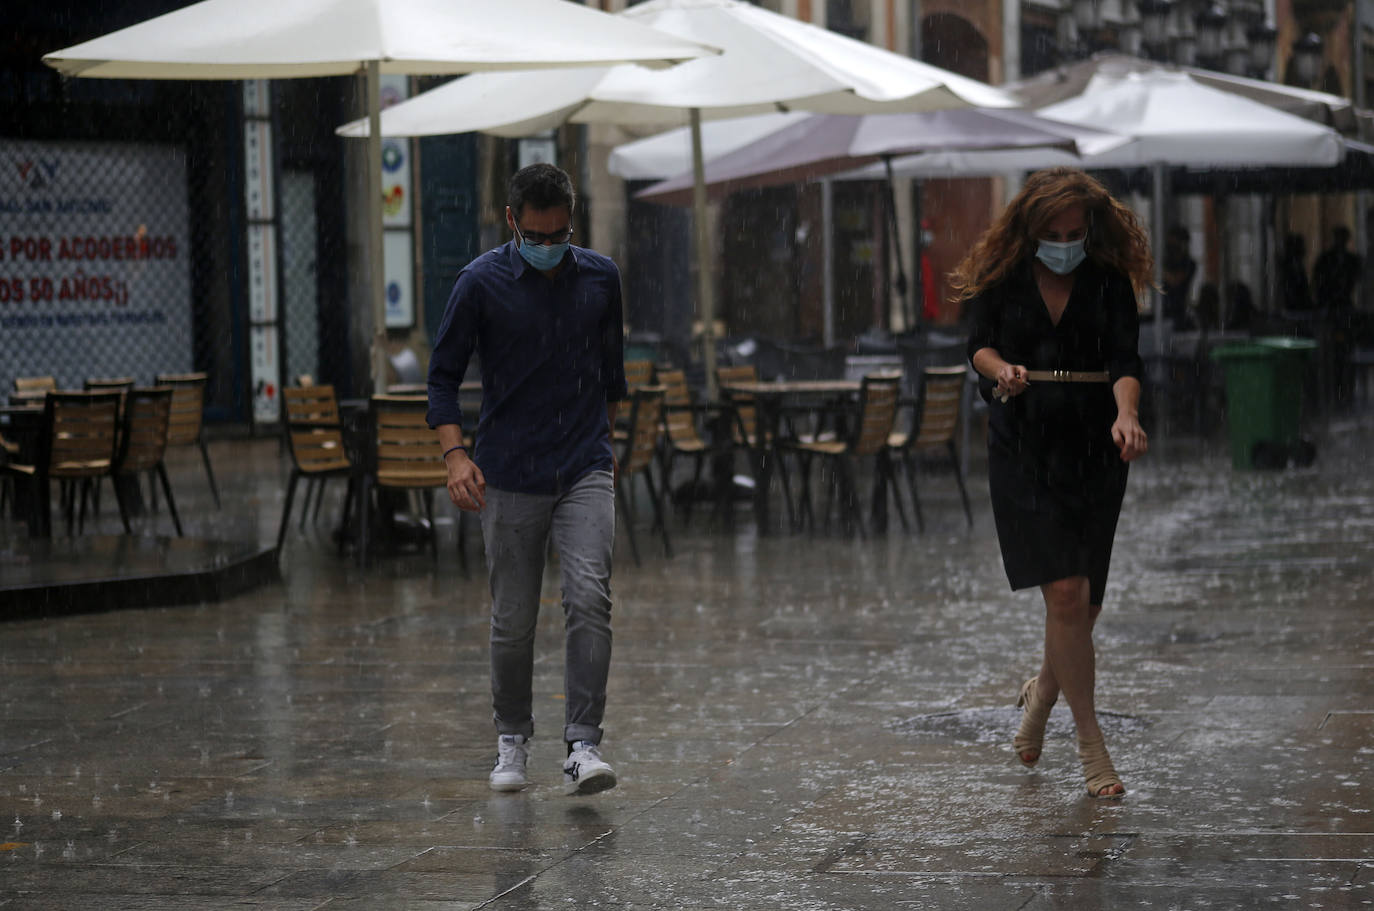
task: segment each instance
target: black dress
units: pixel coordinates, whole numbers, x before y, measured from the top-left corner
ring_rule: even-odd
[[[1012,589],[1021,589],[1075,576],[1090,578],[1090,604],[1102,605],[1115,530],[1129,472],[1110,434],[1117,412],[1112,386],[1122,375],[1140,378],[1143,364],[1138,354],[1138,318],[1134,290],[1126,276],[1088,260],[1078,267],[1070,298],[1056,326],[1037,288],[1029,260],[1017,268],[1002,282],[970,300],[971,332],[967,348],[970,360],[980,348],[995,348],[1005,361],[1035,370],[1109,371],[1112,383],[1031,382],[1027,390],[1003,403],[991,396],[993,382],[983,377],[980,388],[989,404],[989,476],[992,502],[1005,569]]]

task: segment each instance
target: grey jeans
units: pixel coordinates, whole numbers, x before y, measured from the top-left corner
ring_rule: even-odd
[[[547,542],[550,538],[559,556],[565,624],[565,741],[601,741],[612,639],[610,581],[615,523],[613,479],[608,471],[591,471],[562,494],[540,495],[488,489],[481,517],[493,604],[490,639],[494,720],[499,733],[533,735],[532,690],[534,643]]]

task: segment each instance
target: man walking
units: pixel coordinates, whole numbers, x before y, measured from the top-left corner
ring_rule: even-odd
[[[609,580],[614,529],[614,458],[610,437],[618,400],[625,398],[620,274],[612,260],[570,243],[575,196],[568,174],[550,164],[536,164],[519,170],[509,181],[506,220],[515,237],[477,258],[458,275],[435,341],[428,379],[428,423],[438,431],[448,472],[447,490],[457,507],[480,513],[492,596],[491,676],[499,755],[489,780],[494,791],[519,791],[528,785],[526,762],[533,730],[532,699],[533,650],[546,548],[549,538],[559,555],[566,642],[563,788],[565,794],[592,794],[615,786],[617,776],[599,753],[611,648]],[[472,454],[463,445],[459,387],[474,350],[481,368],[482,402]]]

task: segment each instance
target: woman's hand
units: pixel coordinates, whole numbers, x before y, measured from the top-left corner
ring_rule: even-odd
[[[1120,450],[1121,459],[1126,462],[1132,461],[1148,451],[1148,437],[1141,426],[1135,413],[1119,411],[1111,430],[1113,440]]]
[[[998,368],[994,378],[996,383],[994,394],[1004,402],[1009,398],[1019,395],[1029,387],[1028,370],[1024,365],[1013,365],[1005,362]]]

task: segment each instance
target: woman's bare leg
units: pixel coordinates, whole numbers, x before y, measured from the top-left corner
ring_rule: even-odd
[[[1046,639],[1044,656],[1038,677],[1037,694],[1038,700],[1047,704],[1058,698],[1061,689],[1048,658],[1050,648],[1049,641],[1049,626],[1047,613]],[[1089,620],[1090,630],[1095,627],[1095,623],[1102,610],[1102,605],[1089,605]],[[1095,655],[1094,657],[1094,676],[1095,674]]]
[[[1089,580],[1085,577],[1072,577],[1041,586],[1046,608],[1046,626],[1044,668],[1038,683],[1038,699],[1053,698],[1057,691],[1062,691],[1072,712],[1081,750],[1084,741],[1100,741],[1102,736],[1095,712],[1095,653],[1092,640],[1093,627],[1102,606],[1089,604]],[[1124,787],[1118,782],[1103,787],[1095,796],[1112,796],[1124,793]]]

